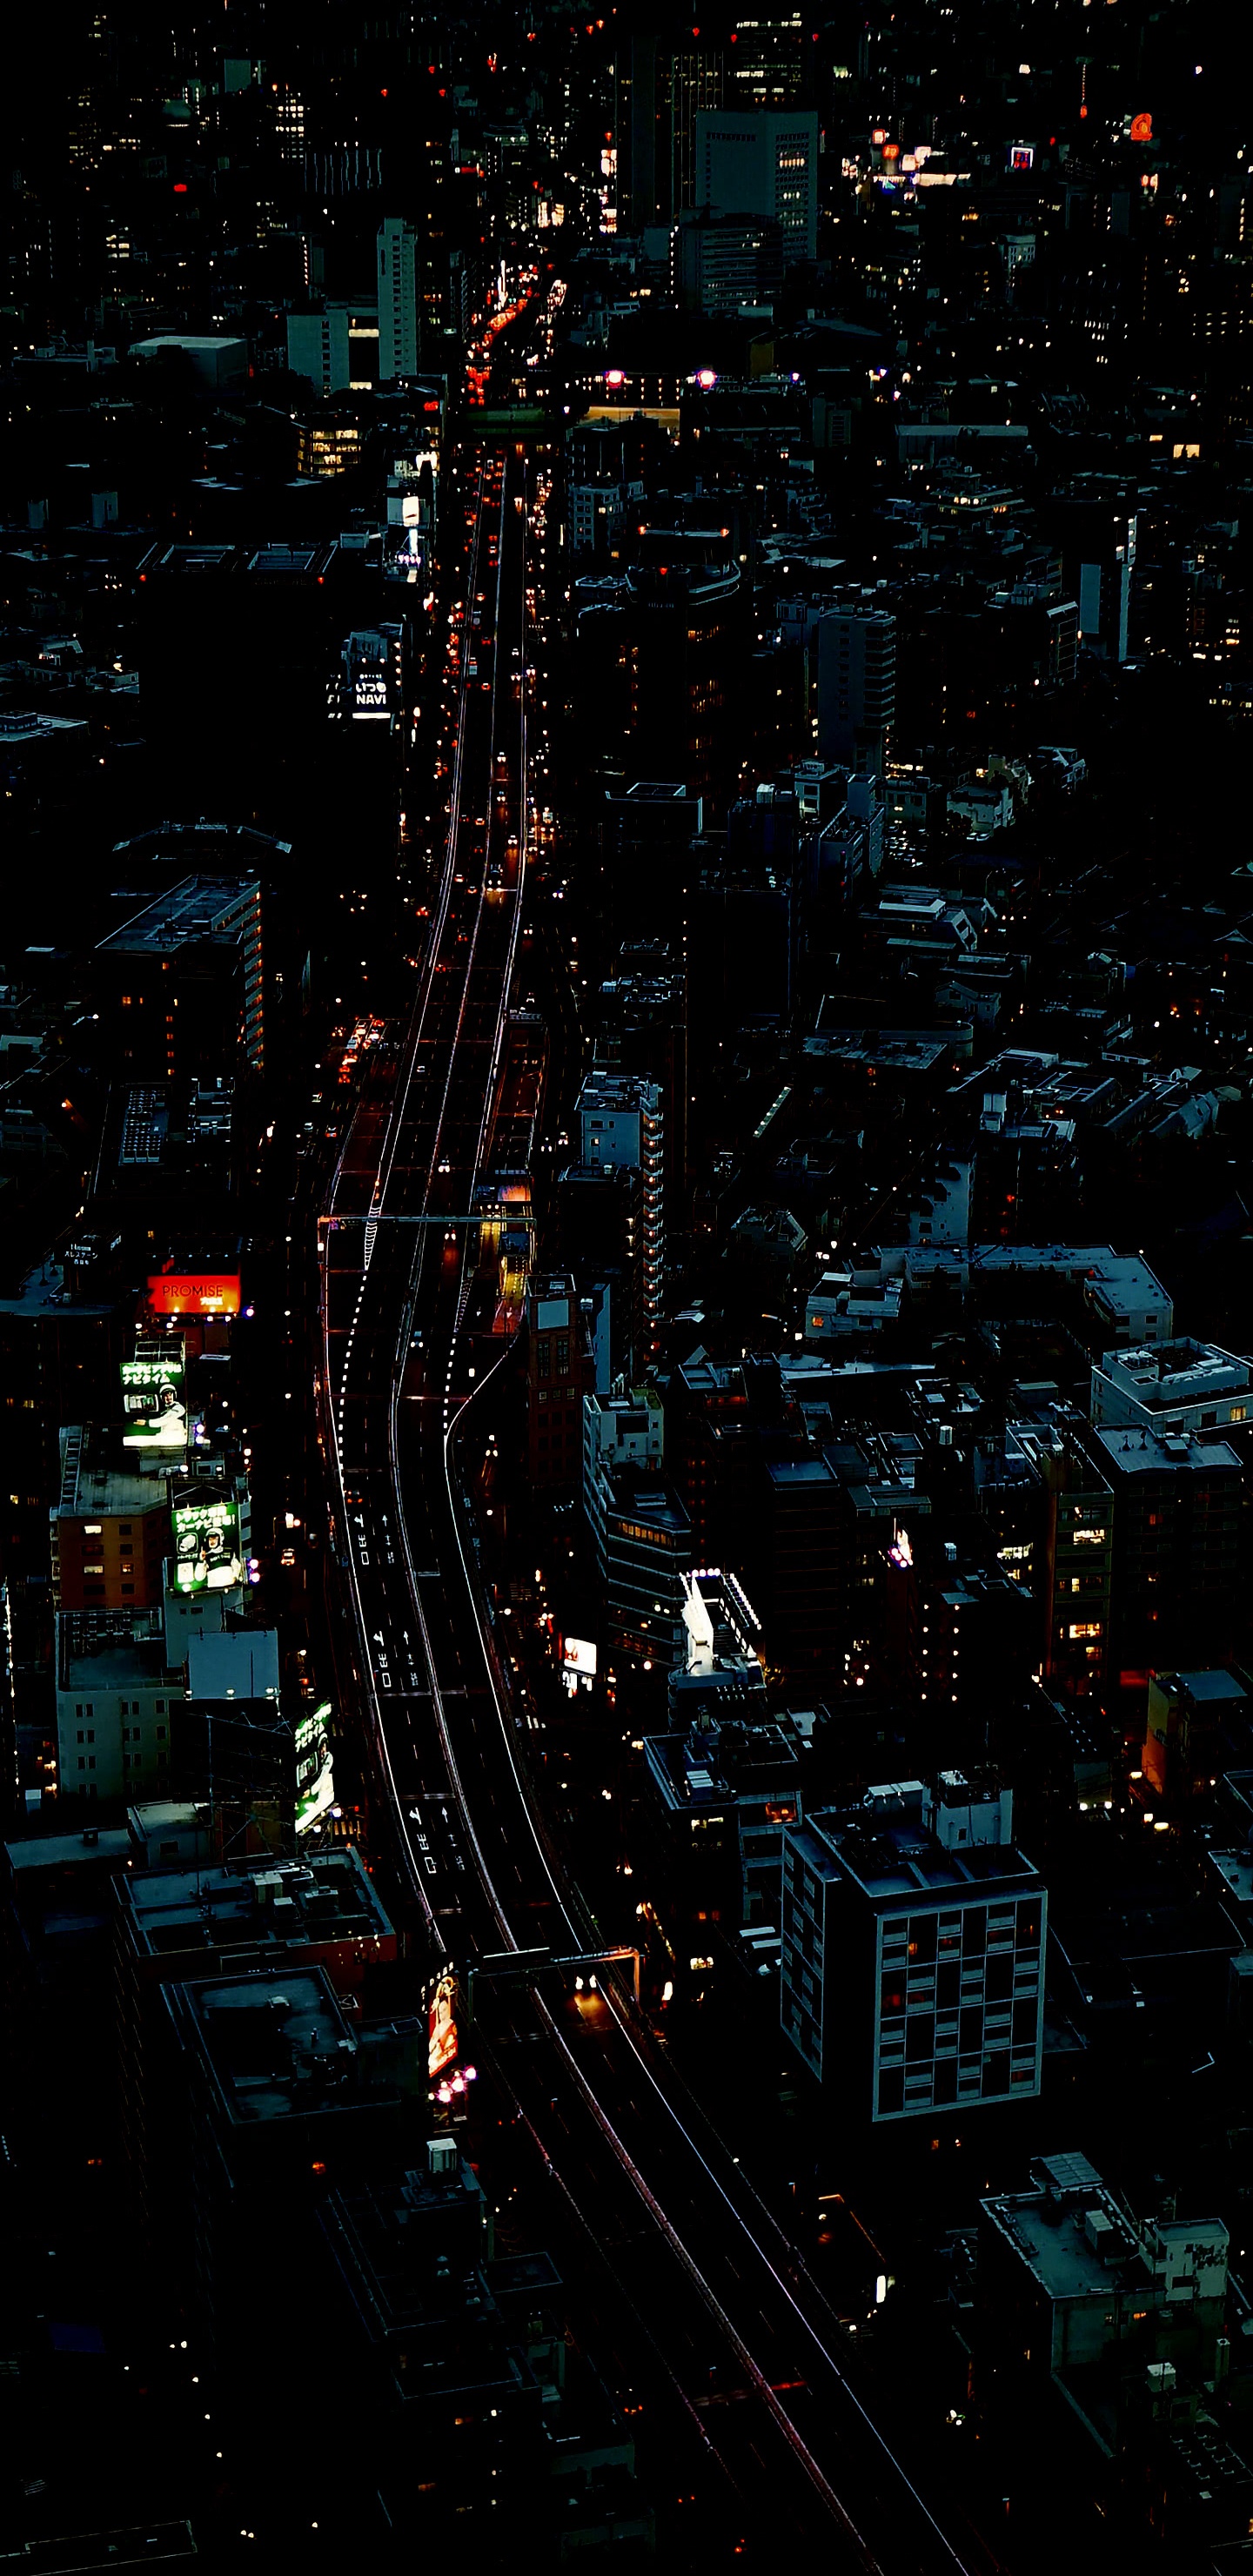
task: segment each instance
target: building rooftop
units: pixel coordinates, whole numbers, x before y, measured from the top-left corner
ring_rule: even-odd
[[[873,1904],[921,1896],[929,1902],[984,1897],[998,1884],[1007,1895],[1037,1886],[1037,1872],[1011,1839],[1012,1806],[1008,1792],[998,1792],[955,1773],[942,1773],[932,1798],[920,1782],[889,1783],[867,1791],[860,1807],[818,1811],[792,1833],[792,1842],[819,1877],[850,1879]]]
[[[250,875],[235,878],[192,875],[166,891],[98,943],[98,954],[117,956],[157,955],[207,940],[226,947],[238,943],[238,908],[257,890],[259,881]]]
[[[767,1461],[767,1472],[771,1483],[784,1489],[794,1489],[802,1486],[834,1485],[837,1480],[825,1457],[820,1454],[790,1458],[775,1459]]]
[[[94,1426],[69,1426],[61,1431],[61,1485],[58,1500],[51,1508],[50,1518],[66,1518],[138,1516],[168,1506],[167,1476],[160,1472],[142,1475],[126,1463],[114,1463],[100,1431]]]
[[[478,2265],[484,2244],[482,2189],[468,2161],[458,2153],[445,2171],[431,2172],[429,2148],[427,2168],[414,2167],[393,2179],[337,2189],[327,2210],[328,2232],[340,2236],[387,2332],[398,2332],[435,2323],[465,2301],[480,2312],[483,2326],[491,2325],[491,2306],[481,2296],[483,2285]],[[451,2352],[439,2357],[461,2376],[457,2357]]]
[[[1103,1353],[1099,1365],[1125,1387],[1146,1407],[1163,1407],[1224,1392],[1238,1393],[1248,1389],[1253,1378],[1253,1363],[1218,1347],[1179,1337],[1161,1345]]]
[[[1125,1477],[1148,1476],[1185,1472],[1210,1475],[1216,1470],[1239,1470],[1239,1458],[1227,1442],[1213,1436],[1161,1433],[1151,1430],[1130,1430],[1115,1426],[1094,1426],[1090,1436],[1117,1475]]]
[[[181,1697],[181,1674],[167,1666],[164,1638],[159,1634],[103,1635],[84,1645],[80,1623],[62,1614],[57,1620],[57,1683],[62,1690],[124,1691],[129,1684],[164,1682]]]
[[[35,1266],[23,1279],[15,1297],[0,1297],[0,1316],[36,1320],[44,1318],[65,1322],[102,1320],[113,1312],[118,1300],[80,1299],[68,1287],[66,1267],[51,1259]]]
[[[127,1880],[121,1897],[131,1942],[144,1958],[175,1963],[181,1973],[190,1973],[196,1960],[228,1951],[247,1952],[251,1958],[345,1942],[372,1942],[379,1957],[395,1956],[395,1933],[374,1886],[353,1845],[346,1844],[307,1861],[161,1869]]]
[[[199,2037],[223,2109],[232,2124],[242,2125],[300,2116],[306,2108],[320,2108],[343,2090],[355,2069],[357,2047],[324,1970],[316,1966],[292,1973],[285,1967],[268,1975],[226,1979],[181,1987],[182,2007]]]
[[[984,2220],[1010,2245],[1052,2302],[1103,2300],[1112,2289],[1139,2288],[1170,2301],[1182,2288],[1201,2299],[1221,2298],[1226,2288],[1229,2230],[1220,2219],[1151,2219],[1138,2224],[1115,2198],[1086,2157],[1073,2152],[1040,2159],[1033,2165],[1030,2191],[992,2196],[979,2203]]]
[[[1243,1702],[1248,1695],[1246,1685],[1228,1670],[1217,1668],[1190,1672],[1156,1673],[1154,1678],[1159,1689],[1183,1692],[1195,1702]]]
[[[1052,2301],[1093,2299],[1142,2277],[1147,2292],[1150,2277],[1132,2228],[1085,2158],[1056,2159],[1059,2164],[1086,2167],[1087,2181],[1077,2176],[1064,2200],[1046,2188],[986,2198],[979,2204],[984,2217],[1008,2243]]]
[[[776,1721],[709,1728],[688,1736],[672,1733],[645,1739],[645,1760],[667,1812],[702,1814],[715,1808],[784,1798],[789,1819],[796,1806],[804,1773],[805,1740],[794,1737]],[[741,1701],[739,1710],[727,1709],[727,1717],[750,1714]]]
[[[65,1869],[84,1863],[115,1869],[125,1867],[133,1857],[130,1837],[126,1829],[100,1827],[70,1834],[40,1835],[7,1843],[5,1849],[8,1867],[16,1878],[30,1880],[45,1872]]]

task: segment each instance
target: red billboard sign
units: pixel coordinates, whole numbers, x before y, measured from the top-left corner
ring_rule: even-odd
[[[240,1282],[238,1274],[171,1273],[149,1276],[147,1283],[148,1304],[154,1314],[172,1316],[216,1315],[235,1316],[240,1312]]]

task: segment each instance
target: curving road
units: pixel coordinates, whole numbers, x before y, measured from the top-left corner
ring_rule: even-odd
[[[412,1014],[390,1083],[369,1091],[352,1126],[320,1228],[323,1361],[318,1392],[365,1719],[401,1869],[430,1932],[458,1962],[544,1946],[560,1957],[601,1946],[598,1930],[535,1820],[457,1460],[474,1439],[476,1397],[508,1356],[508,1338],[491,1331],[494,1289],[479,1275],[474,1190],[491,1163],[503,1042],[528,863],[528,582],[543,522],[543,470],[532,457],[480,453],[469,474],[465,600],[449,631],[449,675],[454,681],[447,837]],[[478,2047],[489,2053],[559,2190],[592,2237],[638,2326],[638,2350],[688,2418],[697,2455],[719,2463],[750,2534],[817,2542],[829,2563],[912,2576],[994,2565],[973,2534],[944,2531],[843,2375],[838,2324],[793,2248],[681,2084],[622,1981],[606,1971],[598,1999],[575,2003],[559,1973],[480,1980]],[[744,2082],[758,2076],[750,2045]]]

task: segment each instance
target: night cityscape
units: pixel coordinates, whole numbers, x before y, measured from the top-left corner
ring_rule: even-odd
[[[1253,562],[1253,134],[1242,10],[1215,0],[723,0],[696,24],[660,0],[575,20],[552,0],[224,0],[217,8],[78,0],[11,25],[5,53],[0,496],[0,2576],[202,2562],[206,2569],[810,2568],[864,2576],[1230,2575],[1253,2562]]]

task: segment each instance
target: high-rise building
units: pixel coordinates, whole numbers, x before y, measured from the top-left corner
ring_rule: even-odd
[[[647,1665],[667,1668],[675,1661],[684,1600],[684,1581],[691,1562],[691,1534],[686,1511],[665,1480],[663,1471],[664,1421],[661,1397],[654,1387],[639,1387],[628,1397],[599,1398],[589,1394],[584,1403],[583,1495],[607,1643],[638,1655]]]
[[[822,617],[818,628],[818,750],[821,760],[849,762],[858,772],[882,775],[890,748],[896,698],[896,634],[894,617],[880,612],[848,608]]]
[[[813,93],[812,32],[805,17],[797,8],[757,6],[752,13],[735,16],[731,50],[727,51],[731,104],[754,109],[788,107],[805,101]]]
[[[100,942],[95,953],[101,1017],[108,1027],[117,1062],[135,1074],[159,1079],[189,1073],[217,1075],[231,1066],[237,1045],[255,1074],[264,1072],[263,904],[261,879],[254,875],[229,878],[197,873],[174,885]]]
[[[533,1274],[528,1282],[526,1304],[527,1346],[528,1473],[533,1488],[578,1484],[582,1451],[581,1403],[587,1377],[581,1332],[580,1308],[573,1278],[565,1273]]]
[[[1079,642],[1106,661],[1125,662],[1129,651],[1131,603],[1136,559],[1138,518],[1132,490],[1101,477],[1079,477],[1051,513],[1061,545],[1064,592],[1077,600]]]
[[[639,938],[623,943],[613,974],[601,983],[597,999],[594,1056],[597,1069],[640,1075],[660,1086],[665,1117],[667,1226],[679,1231],[684,1223],[687,1155],[687,979],[676,961],[677,953],[661,941]]]
[[[420,338],[418,291],[418,232],[401,217],[384,217],[377,234],[377,273],[380,385],[417,374],[419,364]]]
[[[672,237],[672,281],[685,306],[707,314],[735,314],[744,306],[771,302],[781,289],[783,276],[782,229],[775,218],[750,215],[716,215],[706,211],[678,224]]]
[[[817,254],[818,172],[818,118],[811,110],[698,110],[696,120],[696,204],[720,213],[774,218],[780,225],[784,264],[813,261]]]
[[[1046,1891],[1038,1873],[1012,1841],[1012,1794],[989,1781],[942,1771],[932,1791],[917,1781],[871,1787],[858,1807],[815,1814],[784,1829],[781,2003],[783,2028],[829,2095],[838,2088],[850,2119],[874,2124],[990,2102],[1027,2100],[1040,2092],[1043,2033]]]
[[[1240,1576],[1240,1529],[1244,1505],[1245,1473],[1235,1450],[1215,1432],[1198,1435],[1107,1427],[1091,1430],[1084,1445],[1113,1493],[1110,1672],[1126,1686],[1143,1687],[1150,1669],[1222,1662],[1232,1650]]]
[[[643,1302],[645,1331],[651,1341],[655,1338],[661,1319],[664,1252],[665,1130],[663,1096],[659,1085],[633,1075],[593,1070],[584,1082],[578,1101],[582,1164],[585,1168],[626,1165],[640,1169],[643,1183]]]
[[[566,1167],[558,1177],[554,1209],[557,1258],[574,1274],[581,1298],[595,1292],[597,1315],[603,1318],[609,1379],[630,1374],[644,1365],[646,1353],[643,1300],[643,1175],[636,1166],[600,1164],[588,1168],[575,1164]]]
[[[676,46],[665,60],[669,131],[669,202],[664,212],[675,222],[682,211],[696,206],[699,170],[695,124],[700,111],[717,111],[722,107],[724,94],[724,59],[720,48],[713,49],[689,43]]]
[[[1110,1480],[1073,1438],[1048,1438],[1020,1429],[1016,1446],[1031,1459],[1044,1494],[1044,1544],[1037,1560],[1037,1595],[1044,1613],[1043,1668],[1046,1681],[1074,1698],[1085,1698],[1101,1691],[1110,1647],[1111,1592],[1114,1545],[1114,1508]]]
[[[307,313],[288,313],[286,325],[288,370],[309,381],[317,392],[325,396],[346,391],[352,379],[348,306],[332,303]]]
[[[733,558],[727,529],[700,532],[650,531],[641,552],[648,557],[631,568],[625,587],[628,639],[630,758],[636,777],[683,779],[691,795],[724,798],[743,746],[736,739],[736,718],[743,661],[745,594],[740,567]]]

